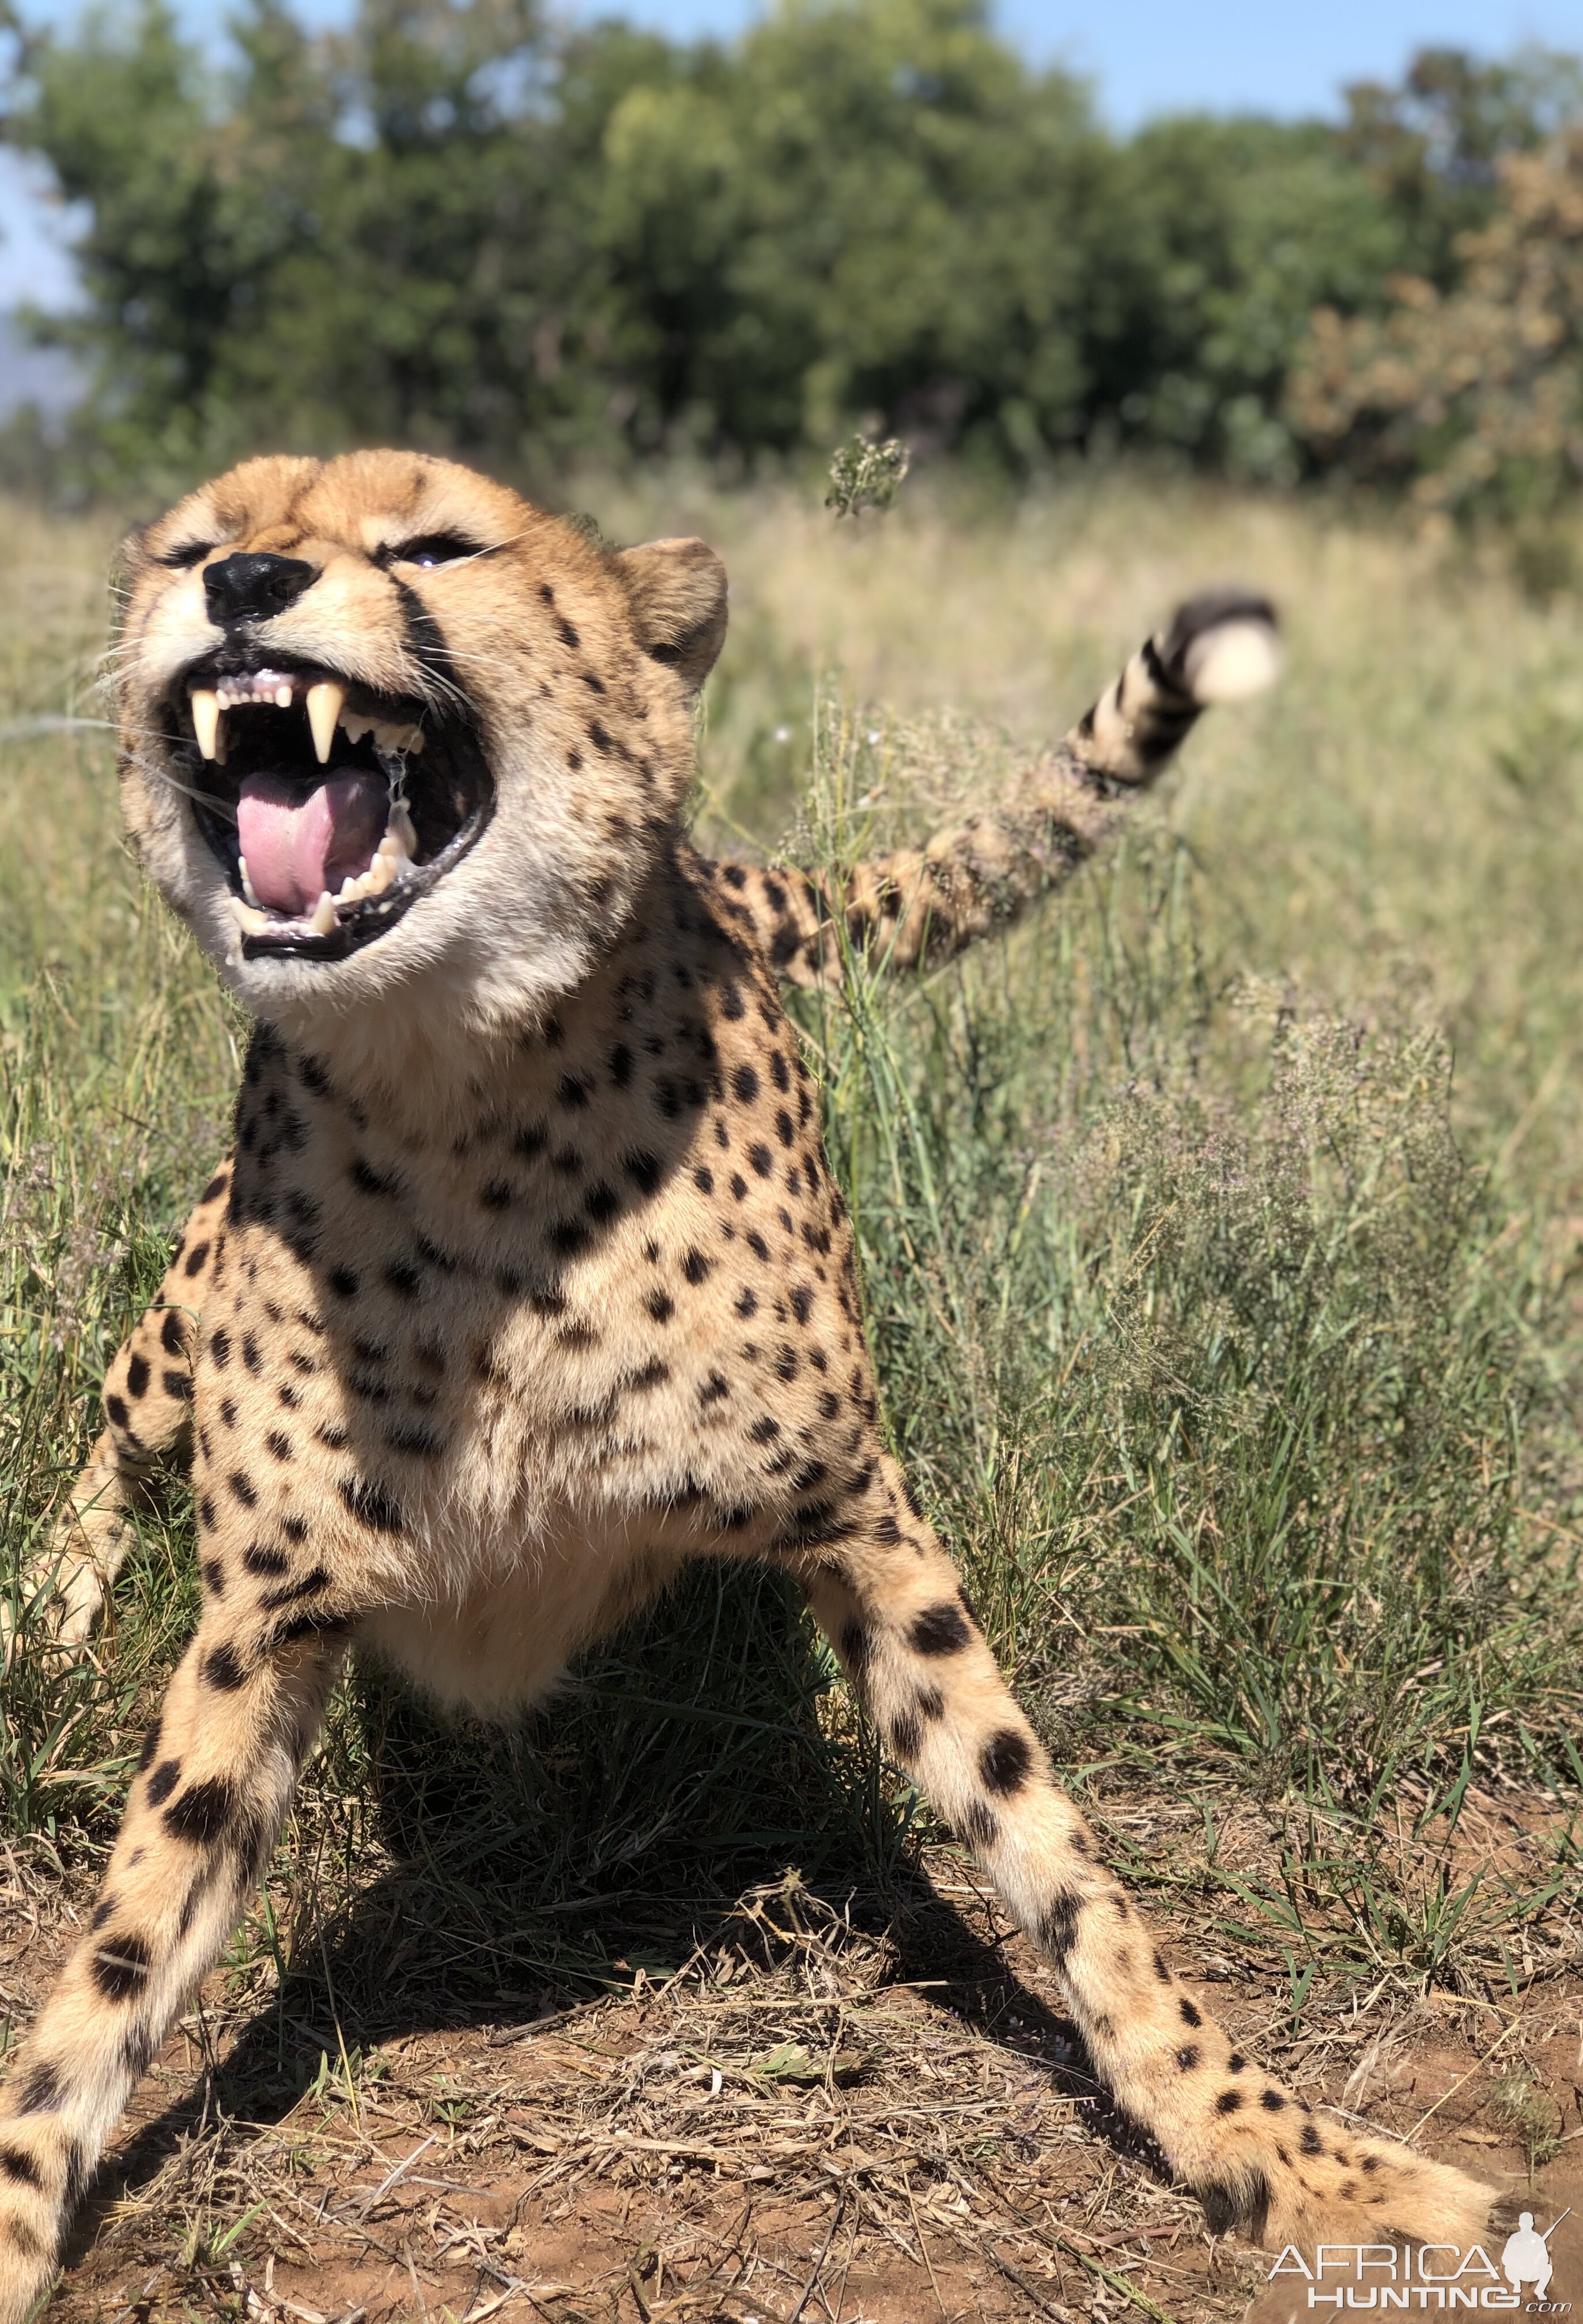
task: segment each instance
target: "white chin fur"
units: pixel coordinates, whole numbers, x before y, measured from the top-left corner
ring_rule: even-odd
[[[1204,706],[1243,701],[1272,686],[1279,673],[1282,657],[1276,633],[1267,622],[1253,619],[1238,619],[1216,624],[1192,641],[1184,656],[1184,669],[1194,700]]]

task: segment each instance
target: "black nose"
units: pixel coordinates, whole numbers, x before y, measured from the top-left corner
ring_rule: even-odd
[[[270,618],[290,605],[317,576],[317,567],[306,561],[268,553],[235,553],[206,569],[203,578],[210,619],[222,625]]]

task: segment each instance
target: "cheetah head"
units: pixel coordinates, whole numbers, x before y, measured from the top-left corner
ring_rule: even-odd
[[[293,1032],[422,1003],[442,987],[446,1016],[483,1028],[541,1011],[578,982],[632,909],[652,856],[673,832],[693,768],[694,699],[722,641],[726,620],[724,568],[703,542],[675,540],[617,553],[459,466],[410,455],[370,451],[330,461],[258,458],[203,487],[133,542],[115,675],[124,819],[142,862],[250,1010]]]

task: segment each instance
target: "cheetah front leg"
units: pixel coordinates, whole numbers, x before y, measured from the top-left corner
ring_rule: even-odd
[[[909,1517],[897,1490],[891,1515],[804,1563],[801,1578],[810,1606],[892,1751],[938,1811],[967,1841],[1017,1923],[1057,1971],[1096,2070],[1127,2115],[1153,2135],[1178,2177],[1202,2200],[1215,2226],[1239,2223],[1277,2244],[1314,2239],[1473,2242],[1484,2228],[1496,2196],[1466,2175],[1325,2121],[1235,2048],[1168,1965],[1140,1913],[1101,1863],[1093,1838],[1009,1692],[962,1594],[955,1571],[925,1522]]]
[[[345,1628],[322,1613],[287,1621],[288,1637],[247,1637],[216,1610],[204,1618],[150,1733],[101,1893],[85,1935],[40,2014],[0,2096],[0,2324],[21,2324],[53,2278],[63,2234],[124,2105],[203,1975],[218,1958],[268,1860],[342,1656]]]
[[[0,1599],[0,1658],[9,1658],[21,1618],[33,1618],[54,1645],[79,1648],[92,1637],[133,1539],[133,1513],[155,1508],[161,1470],[184,1464],[189,1453],[193,1353],[202,1313],[223,1243],[231,1169],[228,1157],[214,1174],[183,1230],[157,1296],[114,1358],[103,1385],[104,1425],[41,1553],[23,1567],[14,1602]]]

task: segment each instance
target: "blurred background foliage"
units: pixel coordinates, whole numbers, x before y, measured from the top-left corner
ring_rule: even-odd
[[[1257,484],[1325,475],[1415,491],[1446,510],[1521,514],[1583,478],[1583,62],[1537,51],[1502,63],[1424,51],[1397,87],[1355,86],[1341,124],[1183,115],[1118,138],[1102,127],[1082,82],[1032,66],[993,32],[980,0],[782,0],[737,40],[678,43],[614,21],[571,23],[525,0],[364,0],[349,31],[311,33],[280,0],[243,0],[226,62],[183,38],[163,0],[133,0],[44,32],[11,9],[0,134],[50,163],[63,196],[82,208],[83,311],[41,327],[87,361],[95,385],[62,444],[14,422],[5,455],[11,481],[49,477],[87,494],[139,483],[172,489],[260,443],[318,450],[382,438],[456,452],[540,486],[567,466],[659,452],[704,454],[725,476],[828,443],[854,424],[1024,475],[1070,454],[1139,447]]]

